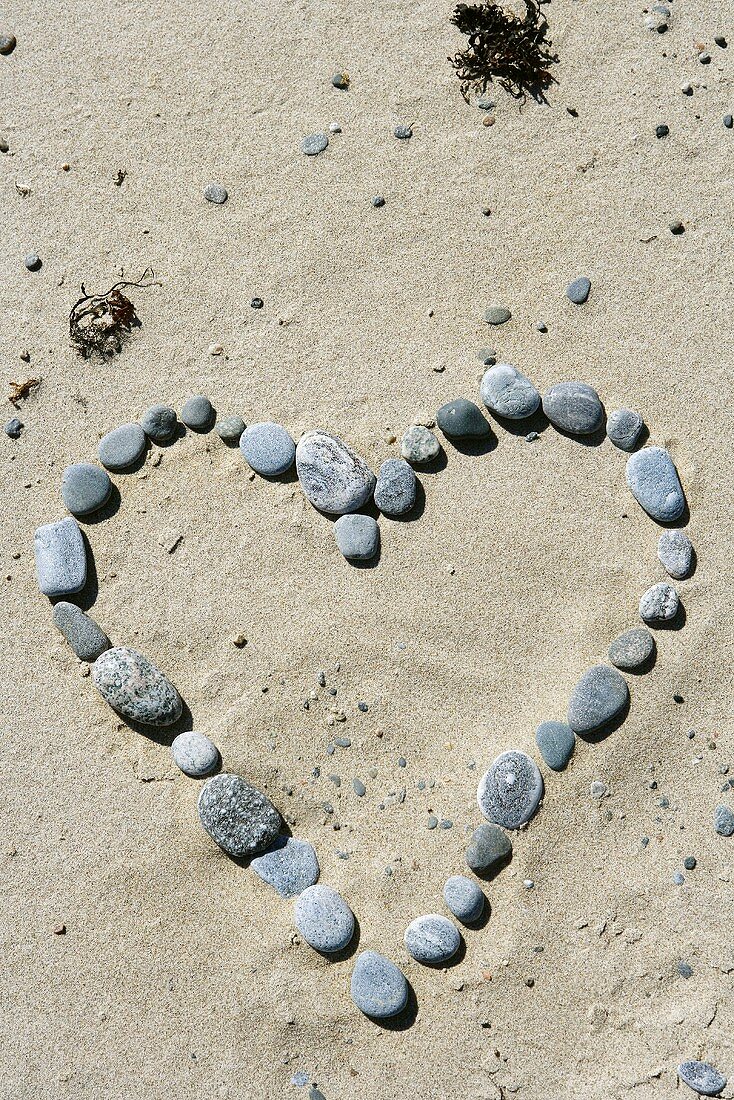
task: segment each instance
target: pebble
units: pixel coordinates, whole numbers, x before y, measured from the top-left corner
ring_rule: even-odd
[[[414,507],[416,500],[416,478],[413,470],[406,460],[399,458],[387,460],[382,464],[378,473],[374,495],[375,504],[381,512],[387,515],[402,515],[408,512]]]
[[[678,1067],[678,1077],[692,1090],[706,1096],[717,1096],[726,1086],[728,1080],[710,1064],[695,1060],[691,1060],[681,1063]]]
[[[503,752],[495,759],[480,781],[477,793],[477,802],[482,813],[489,821],[508,829],[516,829],[531,819],[537,809],[543,794],[543,781],[538,768],[534,761],[522,751],[514,749]]]
[[[685,227],[682,221],[678,220],[670,223],[669,226],[670,232],[674,235],[682,235],[685,231]]]
[[[26,255],[24,259],[24,264],[28,271],[33,272],[39,271],[43,263],[37,253],[31,252]]]
[[[679,975],[685,979],[691,978],[693,974],[693,970],[691,966],[687,963],[683,961],[678,961],[677,968]]]
[[[440,443],[435,434],[426,427],[421,425],[413,425],[406,430],[402,437],[401,444],[401,453],[403,458],[412,463],[419,465],[433,461],[438,456],[440,449]]]
[[[509,363],[499,363],[485,372],[481,383],[480,392],[482,400],[487,407],[499,415],[515,420],[531,416],[539,407],[541,398],[539,392],[530,380]]]
[[[385,204],[385,200],[382,195],[378,195],[373,197],[371,201],[371,205],[375,208],[382,208]]]
[[[335,72],[331,79],[331,84],[336,88],[340,90],[344,90],[348,89],[350,83],[347,74],[340,72]]]
[[[106,701],[116,712],[133,721],[152,726],[168,726],[177,721],[181,715],[183,707],[178,691],[158,668],[147,658],[130,647],[119,646],[108,649],[98,657],[92,668],[92,679],[97,689]]]
[[[306,496],[315,507],[324,512],[339,515],[354,512],[368,501],[374,490],[376,481],[374,475],[363,460],[345,443],[339,438],[320,430],[314,430],[305,433],[299,441],[296,450],[296,467],[301,486]]]
[[[609,414],[607,421],[607,436],[614,445],[620,449],[629,452],[633,451],[638,441],[644,425],[643,417],[634,410],[624,408],[615,410]]]
[[[240,416],[234,415],[217,422],[215,429],[220,438],[226,443],[233,446],[238,444],[246,426],[244,421]]]
[[[62,475],[61,484],[61,493],[63,502],[68,510],[75,515],[83,516],[91,513],[102,507],[108,500],[112,491],[112,483],[105,470],[91,463],[81,462],[67,466]]]
[[[466,862],[470,869],[477,873],[484,873],[491,870],[508,859],[512,852],[512,844],[510,838],[498,826],[490,824],[482,824],[475,829],[473,833],[465,855]]]
[[[485,321],[493,326],[497,326],[505,323],[511,319],[511,312],[507,307],[500,305],[490,305],[485,312]]]
[[[723,805],[719,805],[714,812],[713,821],[715,831],[720,835],[726,837],[731,837],[734,833],[734,812],[727,806]]]
[[[193,778],[201,778],[207,775],[217,767],[220,757],[219,752],[215,744],[203,733],[192,731],[186,731],[175,737],[171,745],[171,754],[175,764],[186,775]]]
[[[655,134],[658,139],[666,137],[669,133],[669,129],[668,125],[664,124],[658,124],[655,129]]]
[[[609,660],[616,668],[628,671],[634,671],[644,666],[651,658],[655,650],[655,641],[649,631],[644,628],[633,628],[619,635],[611,644],[608,651]]]
[[[585,303],[588,298],[591,288],[591,282],[586,276],[580,276],[566,287],[566,294],[570,301],[578,305]]]
[[[409,991],[408,983],[403,974],[395,964],[376,952],[367,949],[358,956],[352,975],[350,988],[353,1001],[363,1014],[376,1019],[385,1019],[395,1016],[405,1008],[408,1001]]]
[[[338,549],[347,560],[366,561],[374,558],[378,552],[380,543],[379,526],[373,517],[360,514],[348,514],[340,517],[334,524],[334,533]]]
[[[228,193],[226,188],[222,185],[213,181],[204,188],[204,196],[206,200],[214,204],[220,205],[226,202],[228,198]]]
[[[552,386],[543,397],[542,403],[545,414],[554,426],[572,435],[586,435],[595,432],[602,426],[604,419],[604,409],[596,391],[585,383],[577,382],[563,382]]]
[[[443,895],[445,903],[454,916],[464,924],[472,924],[479,920],[484,910],[485,896],[477,884],[463,875],[453,875],[444,884]]]
[[[353,781],[353,789],[356,795],[361,798],[366,794],[366,786],[360,779],[356,778]]]
[[[428,816],[427,827],[430,830],[435,830],[439,825],[438,819],[435,815],[431,814]]]
[[[4,34],[0,34],[0,54],[7,56],[12,53],[16,46],[16,39],[14,35],[2,33]]]
[[[6,435],[12,439],[18,439],[24,426],[22,422],[17,417],[13,417],[5,424],[4,429]]]
[[[194,395],[186,401],[181,412],[181,419],[186,426],[193,430],[202,432],[208,430],[214,419],[214,410],[210,400],[202,395]]]
[[[688,536],[682,531],[678,529],[670,529],[661,533],[658,541],[657,554],[659,560],[669,575],[676,579],[685,579],[689,574],[691,569],[693,556],[693,546]]]
[[[725,128],[732,129],[734,126],[734,117],[730,114],[728,114],[723,117],[723,123]]]
[[[538,748],[545,763],[554,771],[561,771],[566,767],[574,751],[575,745],[575,735],[567,724],[556,721],[545,721],[538,726],[535,737]]]
[[[490,428],[488,423],[478,406],[465,398],[459,398],[445,404],[438,409],[436,419],[439,428],[450,439],[463,439],[480,438],[489,434]]]
[[[574,689],[570,700],[568,712],[568,724],[575,733],[580,734],[592,733],[617,717],[628,704],[629,693],[626,681],[616,669],[603,665],[596,665],[585,672]]]
[[[679,872],[675,872],[672,877],[672,880],[675,885],[682,885],[685,880],[683,875]]]
[[[626,463],[626,481],[634,497],[647,513],[656,521],[665,523],[677,520],[684,511],[685,501],[677,471],[668,451],[663,447],[645,447],[631,456]]]
[[[319,132],[308,136],[304,137],[301,143],[301,149],[304,154],[308,156],[314,156],[319,154],[327,148],[329,143],[327,134]]]
[[[288,432],[280,425],[270,422],[251,424],[242,434],[239,443],[240,452],[251,468],[257,473],[266,477],[276,477],[287,472],[294,463],[296,451],[295,444]]]
[[[147,409],[140,419],[140,425],[147,436],[155,443],[166,443],[174,437],[178,426],[177,414],[173,408],[162,404],[156,404]]]
[[[94,620],[83,612],[77,605],[60,600],[53,608],[53,622],[65,637],[77,657],[82,661],[93,662],[105,651],[110,648],[110,641]]]
[[[262,298],[257,296],[252,298],[250,304],[252,308],[258,310],[264,308],[264,302]]]
[[[408,925],[404,935],[405,945],[409,953],[416,961],[427,964],[440,965],[449,961],[460,948],[461,938],[457,928],[448,918],[438,914],[429,914],[417,918]]]
[[[685,869],[690,871],[696,868],[697,864],[697,859],[693,856],[689,856],[684,859],[683,864]]]
[[[250,867],[264,882],[273,887],[280,896],[286,899],[295,898],[305,890],[316,883],[319,877],[320,869],[316,853],[312,845],[289,836],[280,835],[266,851],[251,860]]]
[[[349,944],[353,936],[355,924],[354,916],[350,908],[338,893],[329,887],[321,885],[312,885],[305,889],[297,899],[294,909],[294,920],[297,928],[308,944],[321,953],[334,953],[344,950]]]
[[[145,433],[139,423],[128,423],[112,430],[105,435],[100,441],[97,448],[99,459],[106,468],[114,472],[123,471],[137,463],[145,452],[147,444]]]
[[[666,582],[661,582],[650,587],[643,595],[640,601],[639,608],[640,617],[647,623],[656,623],[669,622],[675,618],[679,607],[679,598],[676,589]]]
[[[397,139],[404,140],[410,139],[414,134],[410,125],[400,124],[394,128],[394,135]]]
[[[199,817],[204,829],[225,852],[234,857],[244,857],[259,853],[268,847],[279,833],[281,822],[280,815],[268,798],[239,775],[222,773],[209,779],[201,789],[197,806]]]
[[[37,577],[40,590],[46,597],[63,596],[79,592],[86,583],[87,569],[86,548],[81,531],[76,521],[71,516],[62,520],[43,525],[36,529],[34,536],[34,549]]]
[[[335,122],[332,122],[329,127],[329,132],[333,134],[338,134],[342,133],[341,125]]]

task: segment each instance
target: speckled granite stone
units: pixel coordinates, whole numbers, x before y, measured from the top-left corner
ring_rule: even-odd
[[[534,761],[522,751],[513,749],[502,753],[494,760],[480,781],[477,794],[477,802],[482,813],[489,821],[508,829],[517,829],[535,814],[543,794],[543,781],[538,768]]]
[[[367,502],[374,491],[376,479],[364,461],[342,440],[321,430],[306,432],[298,443],[296,449],[296,465],[299,481],[306,496],[316,508],[327,513],[340,515],[354,512]]]
[[[198,800],[198,811],[200,820],[205,830],[224,851],[235,857],[244,857],[259,853],[269,846],[279,833],[281,824],[280,814],[266,796],[240,776],[228,773],[223,773],[210,778],[203,787]]]
[[[176,689],[159,669],[147,658],[130,647],[119,646],[109,649],[97,658],[92,669],[92,679],[98,690],[112,708],[120,714],[133,721],[152,726],[167,726],[177,721],[182,712],[182,701]]]

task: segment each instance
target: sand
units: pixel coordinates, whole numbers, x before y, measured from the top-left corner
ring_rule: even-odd
[[[4,226],[0,243],[3,383],[38,375],[43,384],[18,410],[26,430],[16,443],[2,436],[4,628],[0,642],[2,825],[0,1092],[15,1099],[307,1097],[290,1079],[302,1069],[328,1099],[580,1100],[674,1096],[678,1061],[703,1056],[734,1080],[731,923],[734,841],[716,836],[710,822],[733,750],[731,687],[732,139],[721,118],[732,106],[732,53],[713,47],[724,13],[713,0],[677,9],[667,36],[645,31],[641,6],[555,1],[547,10],[560,63],[548,106],[519,107],[499,91],[496,126],[463,101],[445,57],[459,46],[447,4],[341,3],[53,5],[9,4],[2,21],[19,39],[14,55],[1,58]],[[493,346],[543,388],[570,377],[595,385],[609,410],[627,403],[643,412],[652,442],[670,447],[685,486],[699,567],[679,586],[687,617],[684,630],[659,632],[656,670],[632,681],[632,709],[624,726],[598,745],[580,744],[567,774],[546,774],[545,806],[516,841],[513,863],[486,887],[492,914],[446,973],[412,963],[401,944],[405,925],[422,912],[440,911],[444,878],[462,870],[466,828],[477,825],[476,780],[497,753],[512,746],[533,752],[536,724],[564,716],[570,689],[618,632],[636,624],[639,595],[664,575],[655,555],[657,531],[625,489],[623,455],[544,431],[535,444],[495,423],[496,447],[479,456],[448,449],[447,468],[421,477],[426,505],[416,523],[381,520],[383,553],[376,569],[352,569],[336,553],[330,523],[306,503],[296,482],[248,481],[241,460],[214,436],[188,435],[131,474],[115,476],[122,503],[106,522],[85,524],[97,569],[84,603],[115,642],[136,645],[170,676],[228,764],[265,790],[319,854],[323,881],[344,893],[359,919],[359,947],[380,950],[404,967],[419,1005],[411,1026],[389,1031],[359,1016],[347,993],[353,957],[329,964],[294,937],[290,905],[214,847],[195,819],[198,784],[176,772],[164,736],[141,736],[115,717],[82,674],[35,583],[31,545],[34,527],[63,515],[58,482],[67,462],[93,458],[99,437],[152,404],[206,392],[221,414],[339,432],[375,467],[398,451],[393,437],[455,395],[478,399],[479,347]],[[151,265],[162,286],[132,293],[143,324],[115,360],[82,362],[68,345],[67,315],[82,282],[95,291]],[[327,757],[329,695],[303,710],[321,668],[338,692],[352,746]],[[336,120],[344,128],[321,157],[301,156],[300,139]],[[563,290],[580,273],[593,280],[588,304],[573,307]],[[481,319],[491,301],[510,306],[512,322],[493,331]],[[201,195],[212,179],[229,188],[228,204],[214,208]],[[671,879],[689,853],[699,861],[680,888]],[[349,92],[334,90],[329,78],[341,66],[352,76]],[[396,122],[415,124],[410,142],[391,137]],[[697,40],[712,47],[709,67],[695,62]],[[31,248],[44,260],[36,275],[22,265]],[[595,779],[610,789],[601,803],[589,795]],[[455,824],[428,831],[429,811]],[[367,781],[367,797],[353,796],[352,777]]]

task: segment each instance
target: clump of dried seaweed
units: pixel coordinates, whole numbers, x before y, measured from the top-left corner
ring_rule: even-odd
[[[528,95],[539,101],[544,100],[544,92],[554,81],[547,68],[560,60],[551,49],[552,43],[548,36],[548,25],[537,0],[525,0],[525,14],[521,17],[506,11],[491,0],[484,0],[479,5],[457,4],[451,20],[460,32],[468,36],[468,47],[448,59],[460,77],[462,94],[467,103],[471,92],[485,92],[489,84],[495,81],[515,98],[524,101]]]
[[[148,267],[137,281],[120,280],[104,293],[89,296],[83,283],[81,287],[83,295],[72,307],[69,317],[70,341],[82,357],[88,358],[96,352],[104,356],[111,356],[120,351],[125,337],[134,328],[141,324],[131,300],[123,293],[123,289],[130,287],[144,288],[160,284],[153,281],[153,271]]]
[[[41,378],[29,378],[21,382],[10,380],[10,393],[7,400],[16,408],[19,408],[19,403],[27,398],[41,383]]]

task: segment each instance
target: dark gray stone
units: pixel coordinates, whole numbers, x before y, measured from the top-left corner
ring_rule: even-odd
[[[297,898],[294,909],[294,920],[297,928],[308,944],[319,952],[330,954],[344,950],[350,944],[355,928],[354,916],[350,908],[338,893],[329,887],[322,885],[312,885],[305,889]]]
[[[575,735],[567,724],[556,721],[547,721],[540,724],[536,731],[536,743],[545,763],[553,770],[560,771],[566,767],[574,751],[575,745]]]
[[[438,914],[428,914],[417,918],[409,924],[405,932],[404,940],[407,950],[416,961],[427,964],[440,965],[450,960],[457,952],[461,943],[461,938],[457,928],[448,918]]]
[[[393,1017],[402,1012],[408,1002],[409,988],[404,975],[396,965],[376,952],[368,950],[361,953],[357,959],[351,978],[351,996],[357,1007],[366,1015],[375,1019],[384,1019]]]
[[[140,425],[147,436],[155,443],[164,443],[170,441],[175,435],[178,424],[176,411],[172,408],[161,404],[157,404],[148,408],[141,418]]]
[[[480,781],[477,793],[477,802],[482,813],[489,821],[508,829],[516,829],[531,819],[538,807],[543,794],[543,781],[537,765],[528,755],[519,750],[514,749],[503,752],[492,763]]]
[[[329,143],[327,134],[319,132],[308,136],[304,137],[301,143],[301,149],[304,154],[308,156],[314,156],[319,154],[327,148]]]
[[[726,837],[731,837],[734,833],[734,812],[727,806],[723,805],[719,805],[714,812],[713,821],[715,831],[720,835]]]
[[[650,587],[643,595],[640,601],[639,609],[640,617],[647,623],[660,623],[669,622],[674,619],[678,612],[679,604],[678,594],[674,587],[666,582],[661,582]]]
[[[366,787],[364,783],[358,778],[353,778],[353,788],[356,795],[361,798],[366,794]]]
[[[410,139],[414,134],[410,125],[400,124],[394,128],[394,135],[397,139],[404,140]]]
[[[283,427],[270,421],[250,425],[242,434],[239,444],[241,454],[256,473],[266,477],[275,477],[286,473],[291,467],[295,459],[296,447],[291,437]]]
[[[215,744],[205,734],[195,731],[187,731],[178,735],[173,741],[171,747],[171,754],[175,764],[186,775],[193,778],[201,778],[211,773],[219,765],[220,755]]]
[[[691,570],[693,558],[693,546],[687,534],[679,529],[670,529],[661,533],[658,542],[657,554],[660,561],[669,575],[676,579],[683,579],[687,577]]]
[[[566,294],[570,301],[577,305],[585,303],[588,298],[591,288],[591,282],[586,276],[580,276],[566,287]]]
[[[472,924],[479,920],[484,910],[485,900],[485,895],[475,882],[462,875],[455,875],[446,880],[443,891],[444,900],[447,906],[454,916],[464,924]]]
[[[105,651],[110,648],[110,641],[94,620],[83,612],[77,605],[62,600],[53,607],[53,622],[64,636],[79,659],[86,662],[94,662]]]
[[[709,1096],[718,1096],[726,1086],[728,1080],[712,1066],[704,1061],[690,1060],[680,1064],[678,1068],[678,1076],[688,1087],[702,1095]]]
[[[296,449],[296,467],[301,486],[306,496],[316,508],[327,513],[339,515],[354,512],[366,503],[374,491],[375,477],[364,461],[342,440],[321,430],[306,432],[298,443]]]
[[[596,665],[585,672],[573,691],[569,705],[568,716],[568,724],[576,734],[587,734],[599,729],[620,715],[628,703],[629,693],[626,681],[616,669],[603,665]]]
[[[616,447],[627,452],[631,452],[635,449],[644,425],[643,419],[639,413],[626,407],[612,411],[607,418],[607,436]]]
[[[677,471],[667,450],[660,447],[646,447],[630,456],[626,466],[626,481],[636,500],[651,517],[660,523],[672,522],[678,519],[684,511],[685,501]]]
[[[24,259],[24,264],[28,271],[35,272],[39,270],[42,266],[42,261],[38,254],[34,252],[29,252]]]
[[[608,651],[609,660],[616,668],[628,671],[634,671],[640,669],[651,659],[655,649],[655,641],[649,631],[644,628],[633,628],[619,635],[611,644]]]
[[[98,455],[101,462],[106,468],[115,472],[123,471],[138,462],[145,452],[146,448],[146,436],[139,423],[129,423],[114,429],[107,433],[100,441],[98,445]]]
[[[544,395],[542,403],[545,414],[554,426],[572,435],[587,435],[598,431],[604,423],[604,409],[596,391],[585,383],[577,382],[563,382],[555,385]]]
[[[485,312],[485,321],[493,326],[497,326],[505,323],[511,319],[511,312],[507,307],[500,305],[490,305]]]
[[[0,54],[5,55],[10,55],[14,50],[16,46],[16,39],[14,35],[4,33],[0,35]]]
[[[251,860],[250,867],[262,880],[272,886],[281,897],[288,899],[295,898],[307,888],[316,883],[319,877],[320,869],[315,850],[310,843],[287,836],[279,836],[265,852]]]
[[[168,726],[177,721],[182,712],[182,701],[176,689],[159,669],[148,659],[130,647],[118,646],[107,650],[98,657],[92,668],[92,679],[97,689],[106,701],[116,712],[133,721],[151,726]]]
[[[442,432],[449,438],[464,439],[480,438],[488,435],[490,431],[489,424],[477,405],[467,399],[459,398],[445,404],[439,408],[436,417],[437,423]]]
[[[381,466],[378,474],[374,496],[375,503],[381,512],[388,516],[405,514],[414,507],[416,500],[416,478],[412,468],[403,458],[386,460]]]
[[[482,824],[475,829],[473,833],[465,855],[466,862],[470,869],[476,873],[485,873],[490,871],[506,861],[512,853],[512,842],[505,832],[496,825],[490,824]]]
[[[331,77],[331,82],[334,87],[340,90],[346,90],[349,86],[349,79],[345,73],[341,72],[337,72]]]
[[[266,796],[240,776],[229,773],[221,773],[210,778],[203,787],[200,793],[197,807],[200,820],[205,830],[220,847],[231,856],[242,858],[261,852],[271,844],[279,833],[281,824],[280,814]]]
[[[75,515],[85,516],[101,508],[109,499],[112,489],[112,484],[105,470],[90,463],[83,462],[70,465],[63,472],[61,482],[61,491],[62,499],[67,509]]]
[[[189,428],[195,431],[202,432],[206,431],[212,426],[215,416],[214,409],[209,399],[203,395],[194,395],[186,401],[181,412],[181,421]]]
[[[41,592],[49,597],[70,595],[81,591],[86,582],[87,572],[86,548],[80,528],[72,516],[62,520],[44,525],[36,529],[34,536],[34,551],[38,583]]]
[[[512,419],[522,419],[533,415],[538,408],[541,400],[539,392],[530,380],[509,363],[499,363],[487,370],[482,380],[480,391],[484,404],[498,415]]]
[[[6,435],[12,439],[18,439],[24,426],[18,417],[13,417],[5,424],[4,429]]]
[[[379,527],[375,520],[370,516],[358,514],[349,514],[340,517],[334,524],[334,532],[338,549],[349,560],[366,561],[375,557],[379,549],[380,542]]]
[[[440,449],[439,441],[435,434],[426,427],[421,425],[413,425],[406,430],[401,441],[401,453],[403,458],[412,463],[418,465],[427,463],[432,461],[438,456]]]
[[[213,181],[207,185],[204,190],[204,196],[206,200],[214,204],[220,205],[225,203],[228,198],[228,193],[226,188],[222,185]]]
[[[216,431],[220,438],[226,443],[233,446],[238,444],[246,427],[244,420],[240,416],[234,415],[224,419],[216,424]]]

